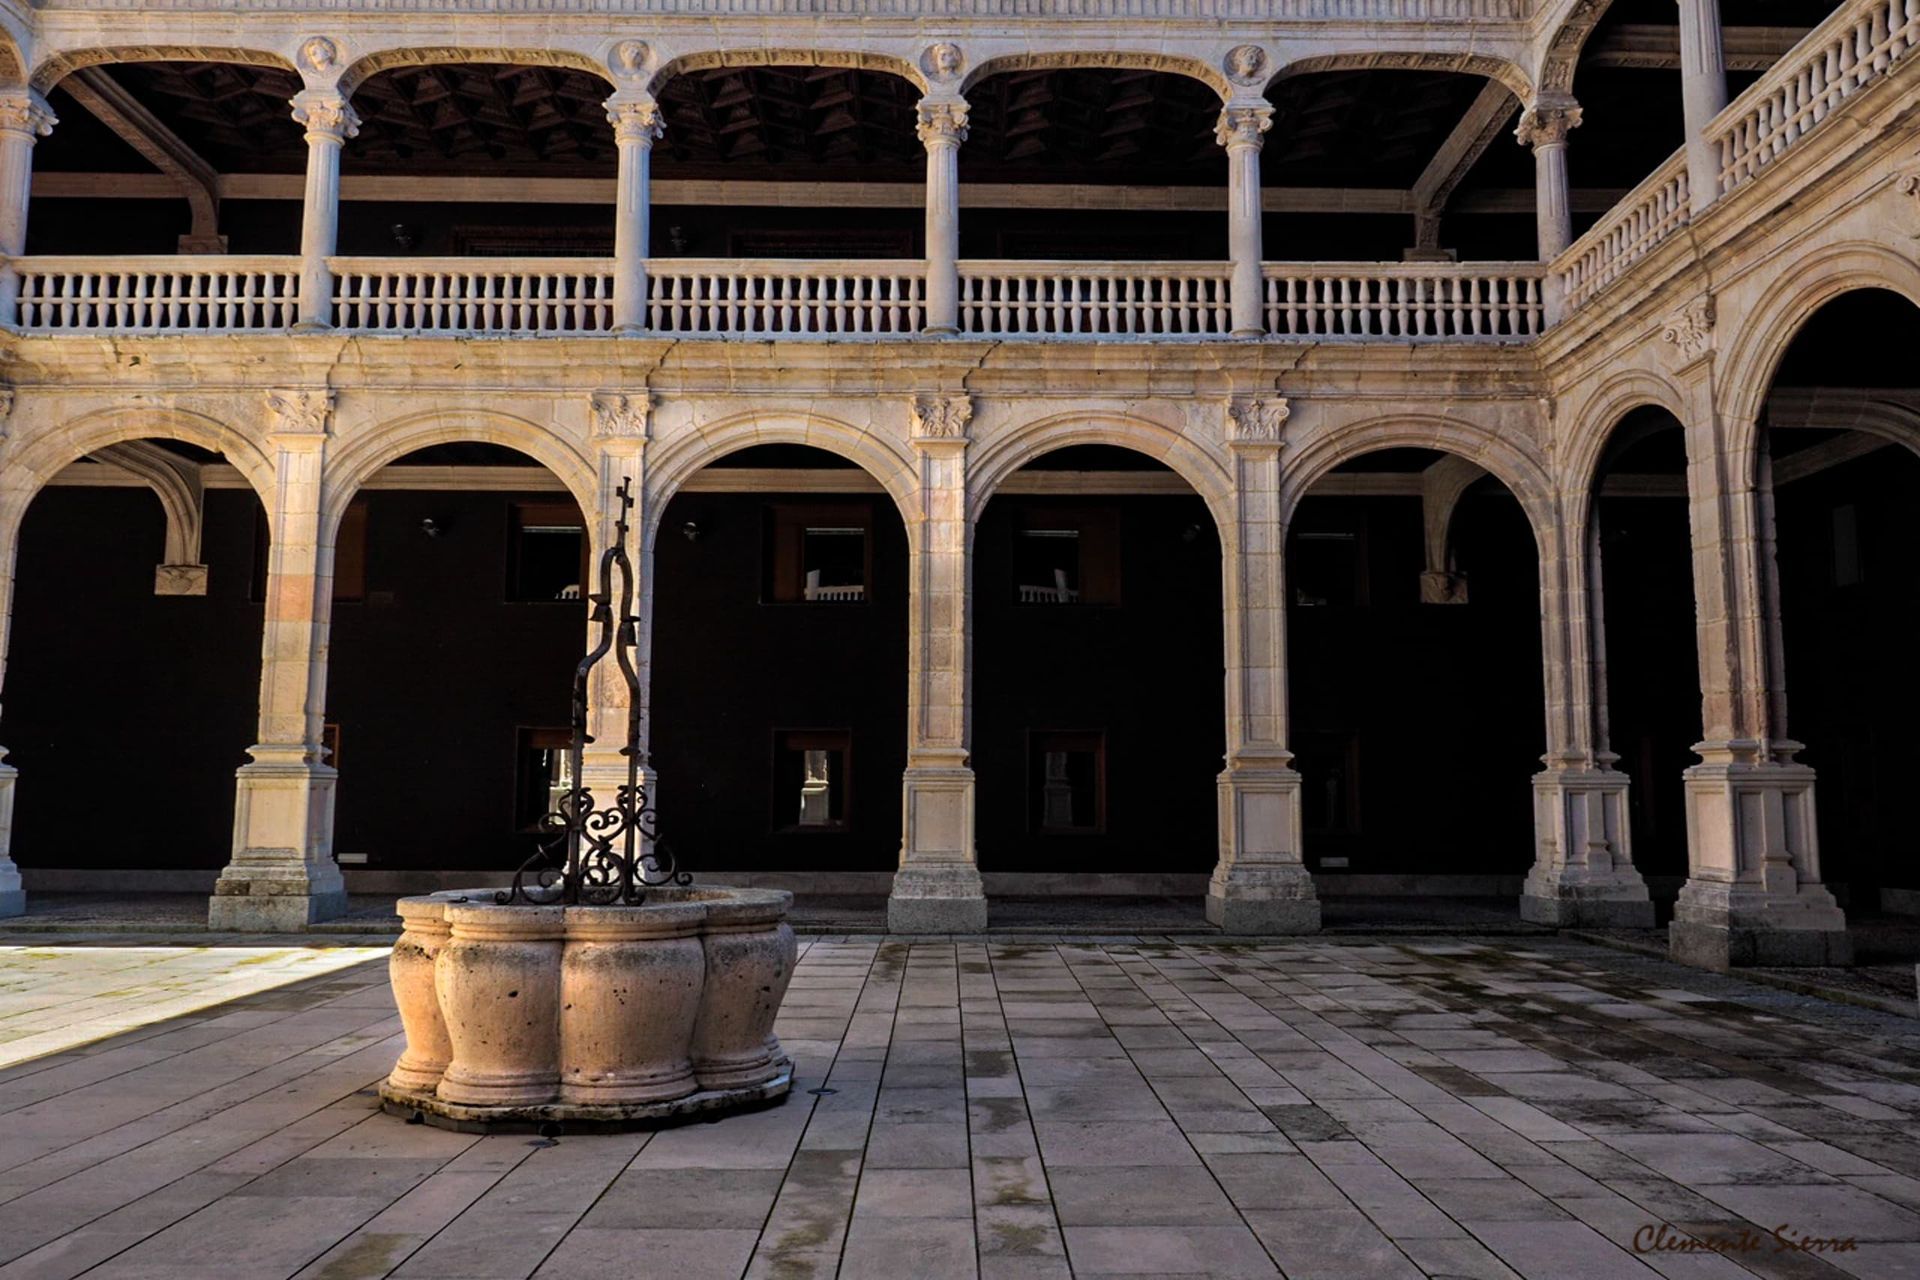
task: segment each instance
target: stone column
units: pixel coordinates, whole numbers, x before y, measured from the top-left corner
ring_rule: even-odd
[[[646,686],[653,605],[653,586],[650,566],[642,551],[647,514],[645,455],[650,436],[651,401],[646,392],[630,394],[603,392],[593,395],[591,442],[599,473],[598,501],[594,509],[584,513],[592,530],[590,582],[583,584],[584,593],[600,590],[599,557],[614,539],[620,510],[618,491],[624,481],[635,503],[629,514],[627,550],[635,571],[634,613],[639,617],[636,662],[642,685],[640,704],[636,709],[616,663],[610,658],[594,669],[589,690],[588,729],[592,739],[583,756],[583,774],[600,808],[612,804],[627,775],[627,761],[622,752],[629,737],[629,716],[638,711],[641,758],[640,776],[651,801],[657,780],[645,756],[647,745]],[[597,642],[597,630],[588,622],[587,646]]]
[[[1539,256],[1542,262],[1553,262],[1571,243],[1572,237],[1566,154],[1568,133],[1581,123],[1582,109],[1570,100],[1554,102],[1543,101],[1525,110],[1514,134],[1521,144],[1533,149],[1536,161],[1537,235]]]
[[[18,869],[11,857],[11,826],[18,770],[6,762],[6,749],[0,745],[0,918],[24,914],[25,897]],[[0,518],[0,684],[4,681],[11,618],[14,571],[17,558],[20,524],[17,518],[10,522]],[[0,442],[4,442],[5,418],[11,413],[13,394],[10,389],[0,389]]]
[[[962,100],[921,100],[918,111],[918,135],[927,152],[927,180],[925,218],[926,288],[925,334],[941,335],[959,332],[958,234],[959,230],[958,149],[967,136],[968,105]]]
[[[357,135],[359,120],[345,97],[336,90],[307,90],[293,98],[293,118],[305,127],[308,155],[303,211],[298,332],[331,328],[333,309],[333,277],[327,260],[336,252],[341,154],[345,141]]]
[[[25,252],[32,178],[32,152],[37,139],[50,133],[57,120],[43,97],[31,89],[19,88],[0,91],[0,327],[11,328],[17,326],[19,281],[12,260]]]
[[[652,96],[625,89],[609,98],[606,111],[614,129],[618,155],[613,296],[613,333],[621,335],[641,334],[647,326],[648,300],[647,262],[650,252],[650,164],[653,145],[664,133],[664,121]]]
[[[1600,612],[1597,517],[1589,503],[1585,532],[1573,527],[1563,506],[1554,516],[1554,544],[1540,568],[1548,752],[1542,758],[1546,768],[1533,778],[1536,858],[1523,887],[1519,910],[1524,920],[1566,927],[1653,927],[1654,906],[1631,859],[1627,776],[1613,767],[1618,758],[1608,747],[1605,716],[1604,633]]]
[[[1728,93],[1724,62],[1719,0],[1679,0],[1679,34],[1687,163],[1691,209],[1697,216],[1719,197],[1720,155],[1705,137],[1708,124],[1728,105]]]
[[[918,508],[911,528],[908,742],[908,762],[903,781],[903,845],[888,904],[888,929],[898,933],[978,933],[986,928],[988,911],[974,850],[974,775],[969,764],[970,708],[970,631],[966,454],[972,403],[965,394],[916,395],[912,403],[912,445],[919,473]]]
[[[1228,449],[1233,461],[1233,527],[1223,529],[1227,746],[1226,768],[1219,777],[1219,857],[1206,898],[1206,918],[1229,933],[1301,933],[1319,929],[1320,905],[1302,858],[1301,783],[1287,746],[1285,537],[1279,514],[1280,460],[1288,403],[1277,396],[1236,396],[1228,404]]]
[[[1679,961],[1719,969],[1734,965],[1829,965],[1850,963],[1851,951],[1843,913],[1820,879],[1813,769],[1793,759],[1804,747],[1788,737],[1774,553],[1771,469],[1763,435],[1753,424],[1724,421],[1713,406],[1705,355],[1712,350],[1713,304],[1703,298],[1669,322],[1666,336],[1684,351],[1701,355],[1686,376],[1693,404],[1685,423],[1704,738],[1693,748],[1702,761],[1686,771],[1689,879],[1681,891],[1669,933],[1671,954]]]
[[[1216,127],[1216,140],[1228,151],[1228,181],[1231,335],[1237,338],[1265,336],[1260,157],[1263,135],[1271,128],[1273,109],[1264,103],[1231,105],[1223,110]]]
[[[253,761],[238,771],[233,858],[218,879],[208,913],[211,928],[247,931],[293,931],[345,911],[347,894],[331,848],[336,770],[323,758],[322,739],[333,552],[322,526],[326,445],[330,435],[333,393],[321,389],[268,392],[270,424],[265,440],[274,463],[259,719],[259,742],[248,749]]]

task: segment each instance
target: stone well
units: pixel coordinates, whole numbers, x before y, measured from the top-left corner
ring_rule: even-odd
[[[798,956],[794,935],[786,920],[792,894],[775,890],[664,887],[649,890],[644,906],[499,905],[492,890],[457,891],[404,899],[396,907],[406,926],[390,957],[391,983],[406,1035],[407,1047],[380,1092],[388,1111],[448,1127],[475,1130],[548,1125],[643,1126],[779,1100],[791,1090],[791,1065],[771,1030]]]

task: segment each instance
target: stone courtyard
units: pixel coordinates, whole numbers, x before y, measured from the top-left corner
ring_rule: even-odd
[[[1383,937],[1248,944],[1162,937],[906,940],[851,935],[808,937],[777,1030],[798,1065],[795,1094],[774,1109],[653,1133],[464,1136],[380,1113],[374,1091],[402,1044],[378,937],[174,948],[153,937],[68,934],[49,947],[14,936],[5,971],[58,987],[86,1013],[64,1049],[0,1069],[0,1276],[157,1280],[559,1277],[1273,1275],[1309,1279],[1920,1276],[1920,1023],[1558,938]],[[113,1008],[149,1005],[146,1024],[88,1043],[114,1023]],[[11,1022],[29,983],[13,983],[0,1010]]]

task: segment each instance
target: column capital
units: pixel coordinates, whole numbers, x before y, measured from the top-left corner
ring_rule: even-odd
[[[605,104],[606,114],[613,127],[617,144],[637,144],[649,147],[665,133],[665,122],[657,102],[652,95],[642,91],[623,89],[610,96]]]
[[[58,121],[46,100],[41,94],[30,88],[15,88],[0,92],[0,132],[24,135],[30,141],[49,134]]]
[[[924,99],[918,104],[917,119],[917,136],[929,150],[939,145],[956,147],[967,139],[968,133],[969,106],[964,100],[957,98]]]
[[[266,394],[266,405],[269,419],[268,436],[279,444],[306,443],[321,444],[330,435],[335,402],[333,391],[326,389],[269,390]]]
[[[653,404],[651,394],[644,392],[635,394],[607,391],[593,392],[591,399],[591,437],[595,443],[628,442],[644,442],[650,439],[650,421]]]
[[[1228,398],[1226,405],[1228,447],[1234,450],[1278,450],[1284,447],[1284,428],[1291,415],[1290,403],[1284,396],[1257,394],[1237,394]]]
[[[1524,146],[1532,148],[1566,143],[1568,134],[1582,123],[1583,109],[1570,99],[1554,101],[1541,101],[1528,108],[1522,115],[1515,131],[1515,138]]]
[[[1272,126],[1273,108],[1263,101],[1251,103],[1233,104],[1223,108],[1216,125],[1215,136],[1218,144],[1230,150],[1246,147],[1259,149],[1263,142],[1263,136]]]
[[[308,142],[328,141],[338,144],[357,136],[361,122],[345,95],[335,89],[310,89],[297,94],[291,101],[293,119],[305,128]]]
[[[953,393],[923,393],[914,395],[910,404],[912,442],[917,449],[929,451],[943,447],[963,449],[969,444],[968,429],[973,412],[972,398],[967,392]]]

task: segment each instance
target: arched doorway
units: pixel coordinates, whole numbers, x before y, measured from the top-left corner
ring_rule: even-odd
[[[1524,507],[1500,480],[1461,458],[1426,448],[1384,448],[1353,457],[1317,479],[1286,526],[1291,750],[1302,781],[1303,848],[1332,921],[1430,914],[1437,899],[1475,899],[1474,910],[1509,917],[1534,846],[1529,780],[1538,770],[1545,744],[1538,545]]]

